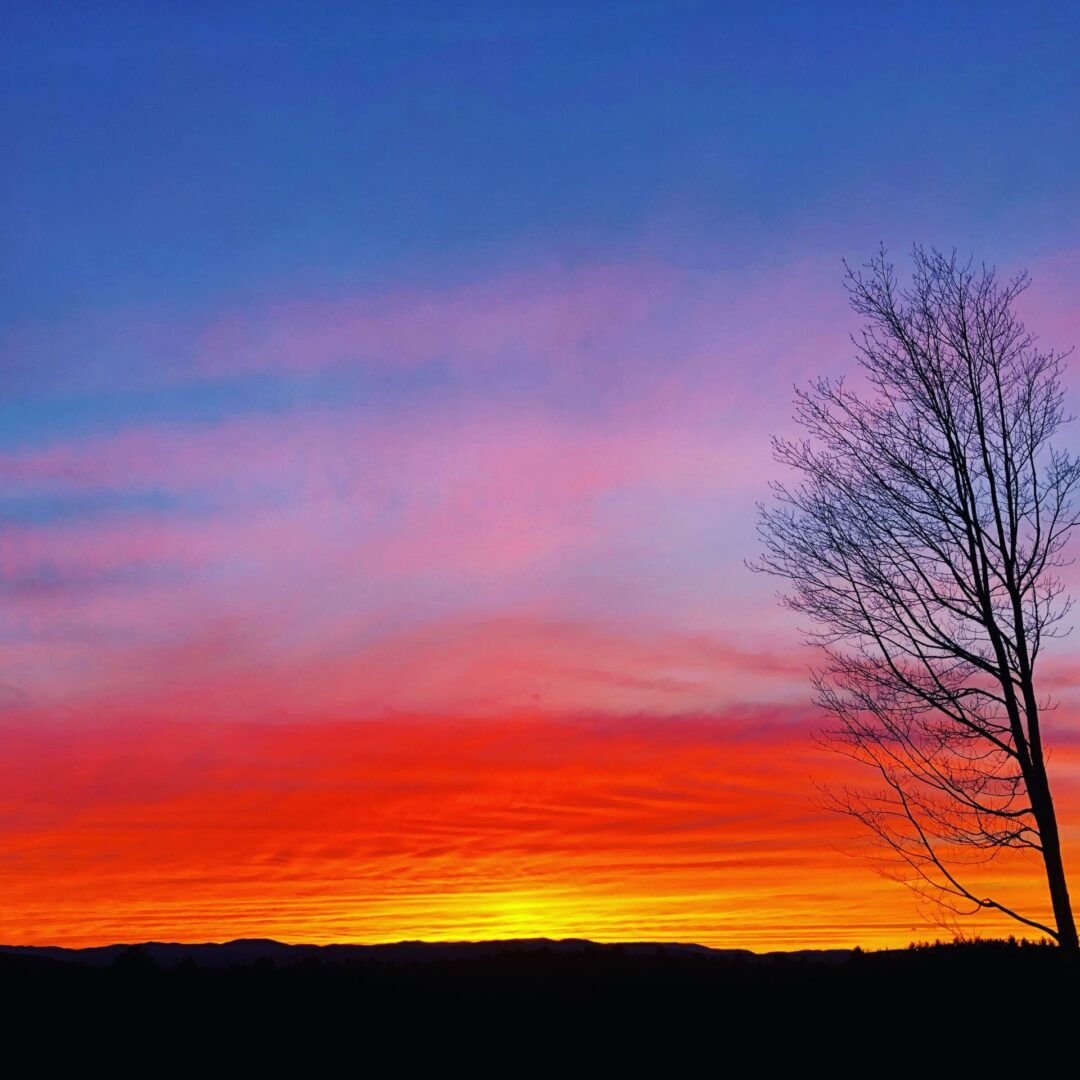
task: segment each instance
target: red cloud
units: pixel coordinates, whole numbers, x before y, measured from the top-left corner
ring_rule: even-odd
[[[690,940],[755,947],[900,942],[922,929],[907,894],[841,852],[854,849],[846,822],[814,808],[811,780],[844,774],[838,761],[813,751],[804,721],[762,710],[696,717],[542,718],[511,714],[485,721],[439,716],[328,723],[202,725],[150,720],[134,726],[95,722],[73,731],[6,727],[0,765],[1,941],[82,944],[137,938],[221,939],[241,935],[268,935],[290,940],[383,940],[406,937],[452,938],[522,934]],[[1037,872],[1012,863],[995,869],[1010,896],[1038,908],[1042,901]],[[1073,789],[1063,811],[1071,822],[1080,810]]]

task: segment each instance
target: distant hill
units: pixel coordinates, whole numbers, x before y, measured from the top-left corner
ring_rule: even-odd
[[[698,957],[717,960],[739,959],[749,963],[766,963],[789,959],[836,963],[849,958],[852,949],[800,949],[786,953],[754,953],[749,949],[717,949],[675,942],[632,942],[605,944],[578,937],[512,937],[504,940],[469,942],[437,942],[407,941],[376,945],[290,945],[264,937],[240,937],[235,941],[189,944],[178,942],[146,942],[139,944],[100,945],[88,948],[66,948],[55,945],[0,945],[0,955],[34,957],[88,964],[95,968],[105,967],[135,948],[165,970],[190,961],[202,968],[226,968],[267,959],[284,968],[301,962],[346,963],[365,960],[383,963],[419,963],[452,960],[467,960],[544,951],[564,955],[608,953],[632,957]]]
[[[0,945],[0,954],[82,963],[94,967],[108,966],[135,949],[165,970],[189,961],[203,968],[221,969],[268,959],[281,967],[307,962],[338,963],[369,961],[391,964],[409,964],[457,960],[475,960],[507,955],[543,952],[565,955],[608,953],[630,957],[696,957],[719,960],[741,959],[752,964],[790,958],[835,963],[848,959],[852,950],[805,950],[759,954],[743,949],[712,949],[698,944],[642,942],[603,944],[584,939],[558,939],[538,938],[451,942],[406,941],[384,944],[287,944],[271,939],[238,939],[221,943],[146,942],[137,945],[123,944],[74,949],[55,946]]]

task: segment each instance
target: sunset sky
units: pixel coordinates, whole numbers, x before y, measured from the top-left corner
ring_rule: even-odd
[[[374,941],[522,936],[688,941],[756,949],[897,944],[942,933],[907,889],[872,872],[856,825],[819,808],[815,783],[863,777],[813,746],[808,651],[772,580],[752,574],[756,505],[779,474],[768,436],[789,431],[793,384],[854,368],[842,259],[861,264],[884,241],[903,274],[916,241],[1033,275],[1021,312],[1046,346],[1080,346],[1080,7],[1070,3],[423,3],[40,3],[4,4],[0,23],[0,942],[81,945],[140,940]],[[1048,723],[1051,771],[1075,893],[1080,890],[1080,713],[1074,641],[1045,659],[1045,685],[1062,703]],[[985,871],[1005,901],[1047,917],[1039,864],[1012,860]],[[1010,933],[1016,926],[984,917],[962,929]],[[1068,393],[1080,413],[1080,361],[1073,361]]]

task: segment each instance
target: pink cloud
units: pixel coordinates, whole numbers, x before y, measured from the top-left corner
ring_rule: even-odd
[[[584,619],[553,618],[534,613],[480,617],[466,613],[393,628],[361,611],[324,621],[295,639],[290,625],[266,619],[264,611],[233,609],[228,617],[201,618],[155,638],[149,626],[134,637],[98,632],[73,640],[29,641],[6,649],[7,670],[18,675],[24,694],[6,703],[9,715],[32,714],[43,724],[78,724],[96,715],[139,720],[257,721],[288,717],[296,719],[419,714],[434,711],[459,717],[490,717],[512,712],[537,715],[609,713],[673,715],[764,702],[775,712],[795,705],[805,710],[805,667],[784,653],[749,650],[734,637],[688,635],[671,629],[617,626]]]
[[[16,588],[4,617],[11,631],[3,652],[30,697],[60,706],[109,696],[112,709],[133,716],[162,685],[188,715],[253,716],[310,706],[322,712],[430,706],[491,709],[543,700],[546,707],[703,708],[763,689],[786,665],[746,598],[757,594],[741,563],[743,535],[771,465],[755,399],[765,378],[751,340],[729,332],[739,298],[702,285],[674,303],[670,273],[610,269],[540,282],[528,277],[431,294],[284,305],[266,318],[267,350],[240,335],[211,334],[200,355],[215,361],[203,373],[241,366],[336,363],[343,344],[362,331],[395,363],[422,363],[441,342],[467,366],[519,346],[521,361],[566,371],[587,360],[611,399],[599,412],[487,402],[479,384],[461,401],[380,409],[346,405],[227,419],[217,424],[140,427],[0,455],[0,475],[13,490],[45,494],[154,491],[176,497],[179,508],[165,515],[139,511],[37,525],[10,525],[0,536],[0,571]],[[774,349],[785,357],[807,326],[795,310],[812,277],[800,269],[753,301],[762,309],[788,305]],[[735,619],[746,642],[738,674],[693,641],[729,636]],[[581,629],[622,619],[621,646]],[[809,319],[823,335],[832,315]],[[657,647],[681,634],[678,651]],[[291,344],[311,343],[303,358]]]
[[[353,296],[303,300],[283,299],[256,309],[222,314],[197,335],[197,369],[208,374],[275,368],[291,370],[346,364],[369,364],[405,368],[441,359],[458,368],[484,368],[527,356],[544,355],[553,366],[575,364],[598,343],[630,342],[663,304],[671,302],[678,276],[665,266],[595,266],[572,272],[510,273],[496,278],[434,291],[402,288]]]
[[[1030,287],[1019,299],[1017,308],[1029,331],[1037,335],[1039,348],[1046,350],[1064,351],[1080,347],[1080,317],[1075,300],[1080,284],[1080,260],[1075,252],[1067,251],[1034,260],[1028,267],[1031,279]],[[1075,354],[1066,363],[1070,373],[1069,384],[1074,387],[1080,386],[1080,363]]]

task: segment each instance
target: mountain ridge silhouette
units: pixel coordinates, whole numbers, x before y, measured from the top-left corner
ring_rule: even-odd
[[[210,969],[269,960],[287,966],[307,961],[336,962],[370,961],[409,964],[460,959],[482,959],[507,954],[520,954],[546,951],[559,954],[610,953],[635,957],[697,957],[728,961],[740,959],[753,964],[778,959],[803,959],[834,963],[850,958],[852,949],[809,949],[756,953],[748,949],[717,949],[695,943],[638,941],[602,943],[585,938],[558,938],[536,937],[435,942],[420,940],[405,940],[389,943],[289,943],[270,938],[240,938],[219,942],[145,941],[73,948],[53,945],[0,945],[0,955],[30,957],[88,964],[93,967],[106,966],[136,951],[164,969],[189,961]]]

